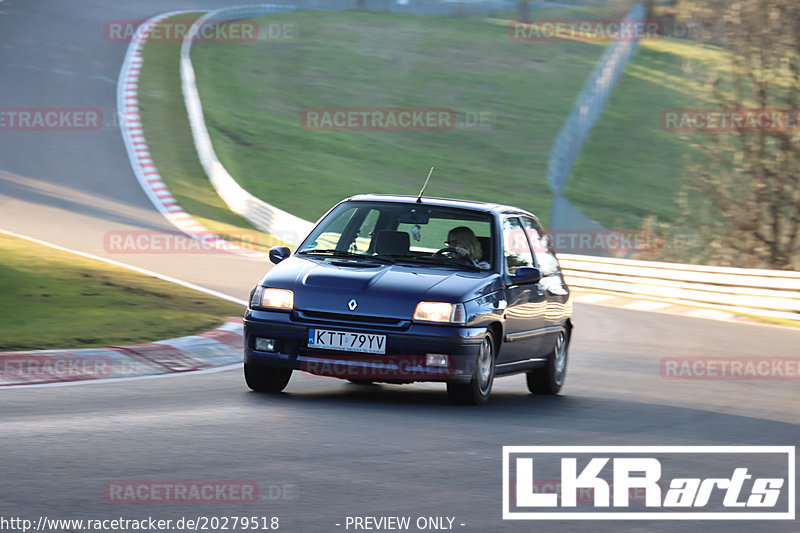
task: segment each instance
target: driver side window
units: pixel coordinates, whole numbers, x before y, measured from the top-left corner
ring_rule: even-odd
[[[514,275],[520,266],[534,267],[533,257],[524,231],[517,217],[509,217],[504,220],[503,225],[504,256],[508,273]]]

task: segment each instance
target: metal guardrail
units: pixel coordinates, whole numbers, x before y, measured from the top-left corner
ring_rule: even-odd
[[[795,320],[800,320],[800,272],[730,268],[593,257],[567,254],[558,254],[565,279],[571,288],[605,291],[637,298],[650,299],[698,306],[754,315]]]
[[[579,154],[590,131],[601,114],[610,94],[637,46],[639,40],[631,39],[616,40],[607,47],[590,75],[589,79],[577,99],[551,150],[547,173],[551,188],[556,194],[561,192],[571,172],[573,163]],[[645,16],[645,9],[641,3],[636,3],[623,20],[642,20]]]
[[[549,156],[547,172],[548,181],[553,194],[553,200],[549,225],[551,229],[602,229],[601,225],[587,216],[562,195],[563,189],[571,173],[574,161],[579,155],[591,129],[601,115],[610,94],[638,45],[638,41],[632,38],[615,41],[607,46],[574,104],[572,109],[554,143]],[[622,20],[642,20],[645,15],[645,10],[641,3],[636,3]]]

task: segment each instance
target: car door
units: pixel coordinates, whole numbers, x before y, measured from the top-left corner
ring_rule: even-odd
[[[502,226],[503,238],[503,253],[506,285],[505,291],[507,306],[504,313],[505,323],[504,346],[498,356],[497,363],[501,365],[535,358],[540,351],[540,337],[546,326],[545,317],[546,302],[545,297],[538,284],[532,283],[517,284],[514,280],[514,275],[520,266],[535,267],[534,257],[520,218],[515,215],[504,217]]]
[[[560,328],[571,312],[569,304],[569,291],[564,281],[552,243],[537,220],[523,215],[522,220],[529,242],[533,249],[535,263],[542,275],[539,285],[540,290],[544,293],[545,305],[545,321],[546,331],[541,337],[540,349],[544,353],[549,353],[554,347]]]

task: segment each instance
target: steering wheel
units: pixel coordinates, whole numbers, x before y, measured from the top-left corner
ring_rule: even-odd
[[[434,253],[434,257],[443,256],[449,253],[455,256],[448,256],[452,259],[464,259],[472,265],[479,268],[478,264],[472,256],[468,253],[463,253],[464,249],[451,247],[446,247],[441,249]]]

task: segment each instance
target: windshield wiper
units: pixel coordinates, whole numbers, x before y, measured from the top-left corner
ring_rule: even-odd
[[[394,261],[388,258],[357,253],[333,249],[311,249],[298,252],[298,255],[324,255],[334,257],[350,258],[374,260],[386,263],[394,263]]]
[[[461,261],[457,259],[444,256],[437,257],[429,256],[421,256],[410,254],[386,254],[383,256],[410,262],[416,262],[446,266],[454,266],[465,267],[470,269],[480,271],[480,267]]]

